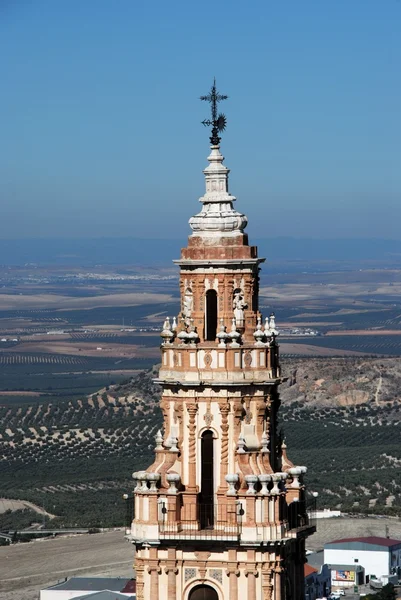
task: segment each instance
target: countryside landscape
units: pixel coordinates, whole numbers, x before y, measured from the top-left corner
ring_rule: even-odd
[[[165,317],[179,314],[177,272],[167,263],[146,267],[119,265],[45,265],[3,266],[1,270],[0,311],[0,384],[0,527],[3,531],[27,528],[87,527],[92,528],[123,526],[125,517],[123,494],[132,490],[131,473],[149,464],[154,449],[154,437],[162,422],[158,406],[159,388],[153,383],[159,359],[160,331]],[[381,261],[368,263],[333,261],[326,265],[312,260],[299,262],[277,261],[266,267],[260,279],[262,312],[274,312],[280,335],[280,349],[286,382],[282,385],[282,438],[287,444],[289,457],[298,464],[308,464],[308,487],[319,492],[319,508],[335,508],[355,514],[399,515],[401,511],[401,453],[400,449],[401,413],[401,272],[394,257],[388,266]]]

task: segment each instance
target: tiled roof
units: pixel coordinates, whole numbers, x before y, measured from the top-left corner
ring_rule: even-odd
[[[401,540],[398,540],[387,538],[375,536],[368,537],[362,537],[346,538],[332,541],[330,544],[345,543],[354,542],[358,542],[370,545],[377,545],[386,547],[390,547],[396,545],[401,544]]]
[[[313,574],[319,572],[315,568],[306,563],[305,565],[304,563],[304,577],[307,577]]]

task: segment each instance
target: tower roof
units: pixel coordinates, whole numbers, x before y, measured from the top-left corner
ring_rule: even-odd
[[[193,235],[203,237],[229,237],[241,235],[247,224],[247,219],[245,215],[236,211],[233,207],[233,202],[237,199],[228,191],[228,179],[229,169],[223,163],[224,158],[220,152],[220,145],[212,145],[210,154],[208,157],[209,165],[204,169],[206,188],[206,193],[200,199],[203,205],[201,211],[190,219],[189,223],[193,231]]]

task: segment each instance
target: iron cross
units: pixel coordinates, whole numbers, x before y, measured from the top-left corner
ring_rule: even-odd
[[[225,129],[226,123],[226,118],[224,114],[217,115],[217,111],[218,103],[228,98],[228,95],[223,95],[217,92],[216,85],[216,81],[214,77],[214,82],[210,92],[208,95],[201,96],[200,99],[209,102],[211,106],[211,119],[206,119],[201,123],[205,126],[212,126],[212,134],[210,138],[212,145],[218,145],[220,141],[219,133]]]

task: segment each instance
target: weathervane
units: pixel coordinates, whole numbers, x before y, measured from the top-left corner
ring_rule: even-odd
[[[228,98],[228,96],[219,94],[216,89],[216,81],[214,78],[214,82],[210,92],[208,95],[202,96],[199,99],[207,101],[211,104],[211,119],[206,119],[201,123],[205,126],[212,126],[212,133],[210,139],[211,145],[219,145],[220,141],[219,133],[225,130],[227,120],[225,115],[221,113],[218,116],[217,111],[217,106],[219,102]]]

